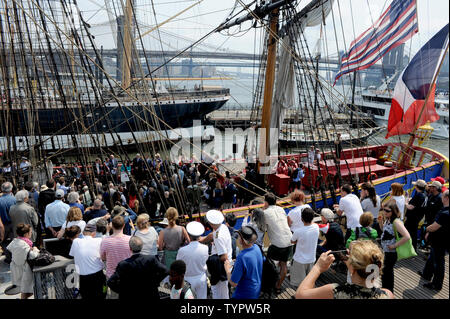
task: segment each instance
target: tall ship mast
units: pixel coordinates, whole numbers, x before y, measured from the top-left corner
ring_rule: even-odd
[[[305,174],[302,183],[309,195],[307,200],[313,203],[313,208],[329,207],[339,199],[339,187],[348,182],[358,194],[360,183],[370,181],[375,185],[377,192],[384,198],[388,195],[391,183],[396,182],[402,183],[406,189],[412,191],[412,182],[420,178],[426,180],[441,175],[448,179],[449,162],[445,156],[420,146],[431,134],[434,128],[424,125],[423,121],[431,111],[427,110],[414,118],[412,127],[403,133],[411,136],[409,143],[384,143],[376,142],[348,145],[343,150],[340,136],[347,132],[351,135],[351,122],[345,128],[336,126],[337,113],[347,110],[358,123],[359,135],[364,129],[355,108],[354,89],[352,99],[347,99],[319,74],[320,44],[324,42],[322,35],[317,42],[316,51],[309,47],[305,34],[310,26],[325,27],[328,14],[332,11],[336,3],[330,0],[313,0],[300,9],[297,1],[277,0],[256,2],[255,8],[245,7],[246,13],[219,26],[219,31],[239,25],[246,21],[252,21],[254,27],[263,27],[265,34],[265,43],[261,60],[253,106],[254,125],[261,129],[257,138],[247,140],[247,158],[256,164],[260,174],[268,175],[269,186],[280,196],[285,195],[288,189],[279,186],[285,175],[296,167],[289,164],[303,163]],[[352,44],[359,52],[350,51],[342,62],[339,76],[350,73],[354,84],[356,76],[351,73],[368,67],[377,61],[373,56],[380,58],[389,50],[370,41],[378,32],[376,25],[356,40],[367,42],[362,45],[355,40]],[[298,121],[292,124],[290,129],[311,136],[310,143],[315,152],[310,159],[306,149],[280,156],[280,139],[278,135],[287,110],[298,114]],[[401,2],[394,0],[379,21],[387,21],[389,14],[409,17],[407,29],[398,29],[405,41],[416,33],[417,19],[414,1]],[[447,32],[447,40],[441,38],[436,49],[443,53],[439,58],[432,61],[438,73],[448,49],[448,28],[440,32]],[[433,98],[427,90],[422,93],[424,101],[418,102],[428,107]],[[431,89],[435,85],[436,77],[429,77],[426,87]],[[421,59],[431,59],[427,54],[419,52]],[[356,64],[349,61],[356,56],[361,57]],[[267,165],[267,158],[272,159],[271,163]],[[367,48],[364,45],[371,48],[365,57]],[[342,67],[349,64],[348,71]],[[391,23],[397,23],[393,17]]]
[[[24,156],[32,148],[53,152],[63,148],[67,150],[79,147],[106,147],[118,144],[121,139],[125,144],[148,143],[153,140],[162,138],[158,132],[180,127],[192,127],[194,119],[203,119],[205,115],[223,106],[230,98],[229,88],[200,86],[190,89],[163,86],[155,80],[154,68],[150,68],[148,51],[140,44],[140,38],[143,34],[139,27],[134,0],[127,0],[123,8],[120,1],[114,1],[114,15],[110,18],[117,23],[116,38],[118,55],[117,60],[117,78],[107,72],[102,54],[103,48],[97,47],[89,25],[75,1],[36,0],[32,1],[2,1],[0,28],[1,37],[0,56],[1,72],[0,76],[2,99],[0,109],[2,122],[0,152],[21,152]]]

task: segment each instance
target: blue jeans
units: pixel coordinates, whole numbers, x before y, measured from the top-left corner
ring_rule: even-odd
[[[429,257],[425,265],[423,272],[423,278],[430,280],[432,277],[432,282],[436,287],[441,288],[443,284],[445,269],[445,253],[446,249],[441,247],[432,247]]]

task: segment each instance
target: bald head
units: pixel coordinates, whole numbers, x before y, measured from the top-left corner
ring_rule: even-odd
[[[132,236],[129,241],[129,246],[132,253],[140,253],[143,247],[143,242],[141,238],[140,237]]]

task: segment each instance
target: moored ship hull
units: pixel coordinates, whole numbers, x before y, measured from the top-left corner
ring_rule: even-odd
[[[65,108],[39,108],[35,111],[13,108],[10,112],[9,116],[13,124],[9,132],[9,136],[67,135],[92,134],[115,132],[120,133],[138,131],[150,131],[158,129],[167,129],[192,126],[193,121],[197,119],[203,119],[205,115],[223,106],[229,100],[229,94],[219,96],[200,98],[193,97],[188,99],[163,101],[158,105],[154,105],[154,109],[150,108],[147,103],[145,108],[137,103],[129,102],[122,104],[120,108],[116,103],[108,103],[102,107],[86,105],[82,108],[69,107]],[[155,127],[154,114],[160,119],[159,128]],[[1,117],[6,118],[8,112],[3,108]],[[5,136],[6,129],[0,131],[0,136]],[[35,123],[32,128],[29,123]]]

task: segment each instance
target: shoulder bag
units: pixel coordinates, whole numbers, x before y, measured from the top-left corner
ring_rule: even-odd
[[[417,254],[412,245],[412,239],[410,238],[407,242],[400,246],[396,247],[397,256],[399,261],[400,260],[405,259],[417,256]],[[399,235],[395,227],[395,224],[393,224],[393,227],[396,239],[396,242],[400,241]]]

